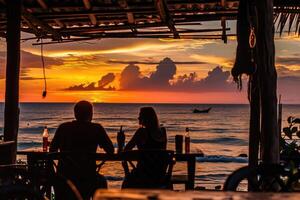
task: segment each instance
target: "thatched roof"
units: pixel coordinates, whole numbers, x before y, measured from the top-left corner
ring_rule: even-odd
[[[85,39],[104,38],[176,38],[221,39],[226,40],[228,28],[226,26],[226,20],[233,20],[236,18],[239,0],[23,0],[22,23],[21,27],[22,31],[36,35],[37,38],[50,38],[54,41],[73,41]],[[293,22],[299,24],[300,0],[274,0],[276,15],[280,21],[284,22],[287,16],[293,18]],[[0,36],[5,37],[6,27],[5,0],[0,0]],[[204,21],[222,21],[219,23],[215,23],[216,27],[202,29],[201,24]],[[300,30],[297,25],[297,31]]]

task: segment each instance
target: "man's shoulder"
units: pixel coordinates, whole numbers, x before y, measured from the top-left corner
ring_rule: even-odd
[[[69,122],[65,122],[59,125],[59,128],[64,128],[68,127],[73,126],[73,121]]]
[[[97,127],[101,127],[103,126],[99,123],[97,123],[91,122],[91,124],[90,122],[91,126]]]

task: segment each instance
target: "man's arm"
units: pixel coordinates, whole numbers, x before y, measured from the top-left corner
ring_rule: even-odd
[[[101,135],[99,143],[100,147],[102,147],[106,153],[113,154],[114,152],[114,147],[112,142],[108,136],[105,130],[101,125],[100,127],[100,135]]]
[[[61,129],[60,125],[57,129],[51,142],[50,145],[49,151],[51,152],[55,152],[58,151],[60,142],[61,142],[60,139],[61,141],[60,136]]]

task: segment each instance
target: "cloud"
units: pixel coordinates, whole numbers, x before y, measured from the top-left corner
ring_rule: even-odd
[[[166,58],[158,64],[155,71],[150,74],[150,76],[145,76],[141,73],[140,69],[137,65],[131,64],[129,65],[122,71],[120,81],[120,90],[143,90],[176,91],[201,92],[232,91],[236,91],[236,87],[233,82],[228,81],[230,75],[230,71],[223,71],[223,67],[215,67],[213,70],[209,71],[207,77],[199,80],[195,72],[188,74],[181,75],[175,78],[176,72],[176,65],[170,58]]]
[[[174,77],[176,73],[176,66],[173,61],[169,58],[166,58],[160,62],[157,66],[155,71],[151,73],[149,77],[145,76],[142,75],[138,66],[133,64],[130,64],[121,72],[120,85],[121,90],[166,90],[170,88],[170,82]]]
[[[132,61],[134,60],[130,61],[116,60],[108,60],[107,63],[112,64],[136,64],[151,65],[158,64],[161,62],[148,60],[142,61]],[[174,61],[173,63],[177,65],[190,65],[203,64],[207,64],[206,62],[194,61]]]
[[[30,77],[29,74],[30,69],[35,68],[41,68],[42,70],[42,65],[41,56],[33,54],[29,52],[25,51],[21,51],[20,70],[20,78],[25,80],[26,79]],[[63,60],[58,58],[53,58],[45,56],[44,57],[45,68],[50,68],[55,65],[55,66],[59,66],[64,64]],[[1,66],[0,75],[0,79],[5,78],[6,55],[6,52],[0,51],[0,62]]]
[[[113,73],[109,73],[101,77],[101,79],[97,82],[97,86],[96,87],[96,82],[94,82],[87,84],[82,84],[71,86],[63,90],[76,91],[102,91],[100,90],[107,91],[111,91],[115,90],[115,88],[108,85],[111,83],[115,80],[115,76]]]
[[[228,68],[232,68],[233,66],[233,59],[229,59],[225,57],[210,55],[204,55],[194,54],[190,56],[190,57],[198,61],[210,64],[217,65],[221,65]]]
[[[137,64],[131,63],[124,68],[119,76],[119,79],[116,79],[116,74],[110,73],[102,77],[98,82],[94,82],[87,84],[81,84],[72,86],[66,89],[67,90],[89,91],[96,90],[105,90],[128,91],[147,91],[168,92],[203,93],[233,93],[237,91],[236,84],[231,80],[230,71],[226,70],[220,66],[218,66],[209,71],[204,78],[199,78],[196,72],[194,72],[187,74],[177,74],[177,68],[175,63],[169,58],[165,58],[157,64],[156,68],[149,74],[143,73]],[[296,103],[300,101],[300,95],[296,92],[300,83],[300,70],[292,70],[284,66],[277,66],[278,76],[278,94],[282,94],[282,99],[288,99],[289,102]],[[109,86],[115,80],[119,81],[119,88],[116,88]]]
[[[281,65],[299,65],[300,61],[300,54],[296,53],[291,56],[278,56],[276,60],[277,63]]]
[[[287,76],[294,77],[300,77],[300,70],[292,70],[285,66],[277,66],[277,72],[279,77],[289,77]]]
[[[41,56],[33,54],[29,52],[23,51],[21,51],[21,67],[24,68],[42,68],[42,65]],[[54,65],[58,66],[59,65],[63,65],[64,63],[62,59],[57,58],[53,58],[45,56],[44,57],[45,67],[48,68],[49,68]]]
[[[218,66],[213,69],[209,71],[207,77],[206,77],[202,79],[197,79],[197,75],[195,72],[188,75],[184,74],[184,75],[178,77],[178,79],[172,86],[172,88],[179,91],[200,92],[224,92],[235,91],[236,87],[234,83],[230,81],[229,80],[230,76],[230,72],[228,71],[223,71],[223,67]]]

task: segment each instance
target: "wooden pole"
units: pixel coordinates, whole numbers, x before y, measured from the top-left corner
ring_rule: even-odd
[[[260,136],[260,117],[261,119],[260,110],[260,94],[259,85],[258,74],[256,71],[251,77],[249,89],[250,89],[249,94],[248,93],[250,100],[250,117],[249,138],[249,149],[248,153],[249,155],[249,159],[248,166],[251,168],[256,168],[258,165],[259,154]],[[253,191],[254,187],[253,189],[249,183],[248,185],[248,191]],[[257,182],[257,177],[251,177],[251,179],[254,178]]]
[[[261,143],[262,153],[262,160],[265,164],[278,163],[279,161],[279,139],[277,119],[277,75],[275,67],[275,56],[274,37],[273,14],[273,0],[255,0],[256,4],[258,21],[257,40],[257,64],[258,68],[261,94],[260,98],[261,102],[261,129],[262,139]]]
[[[10,159],[10,163],[15,163],[16,158],[17,142],[18,131],[19,121],[19,82],[20,60],[20,33],[21,11],[21,0],[6,0],[7,14],[7,39],[6,37],[7,45],[6,82],[5,102],[4,119],[4,141],[14,141],[14,143],[9,154],[6,156]]]
[[[250,118],[249,139],[249,167],[255,168],[258,164],[259,147],[260,135],[260,93],[258,83],[259,85],[258,74],[256,73],[251,77],[250,86]]]

